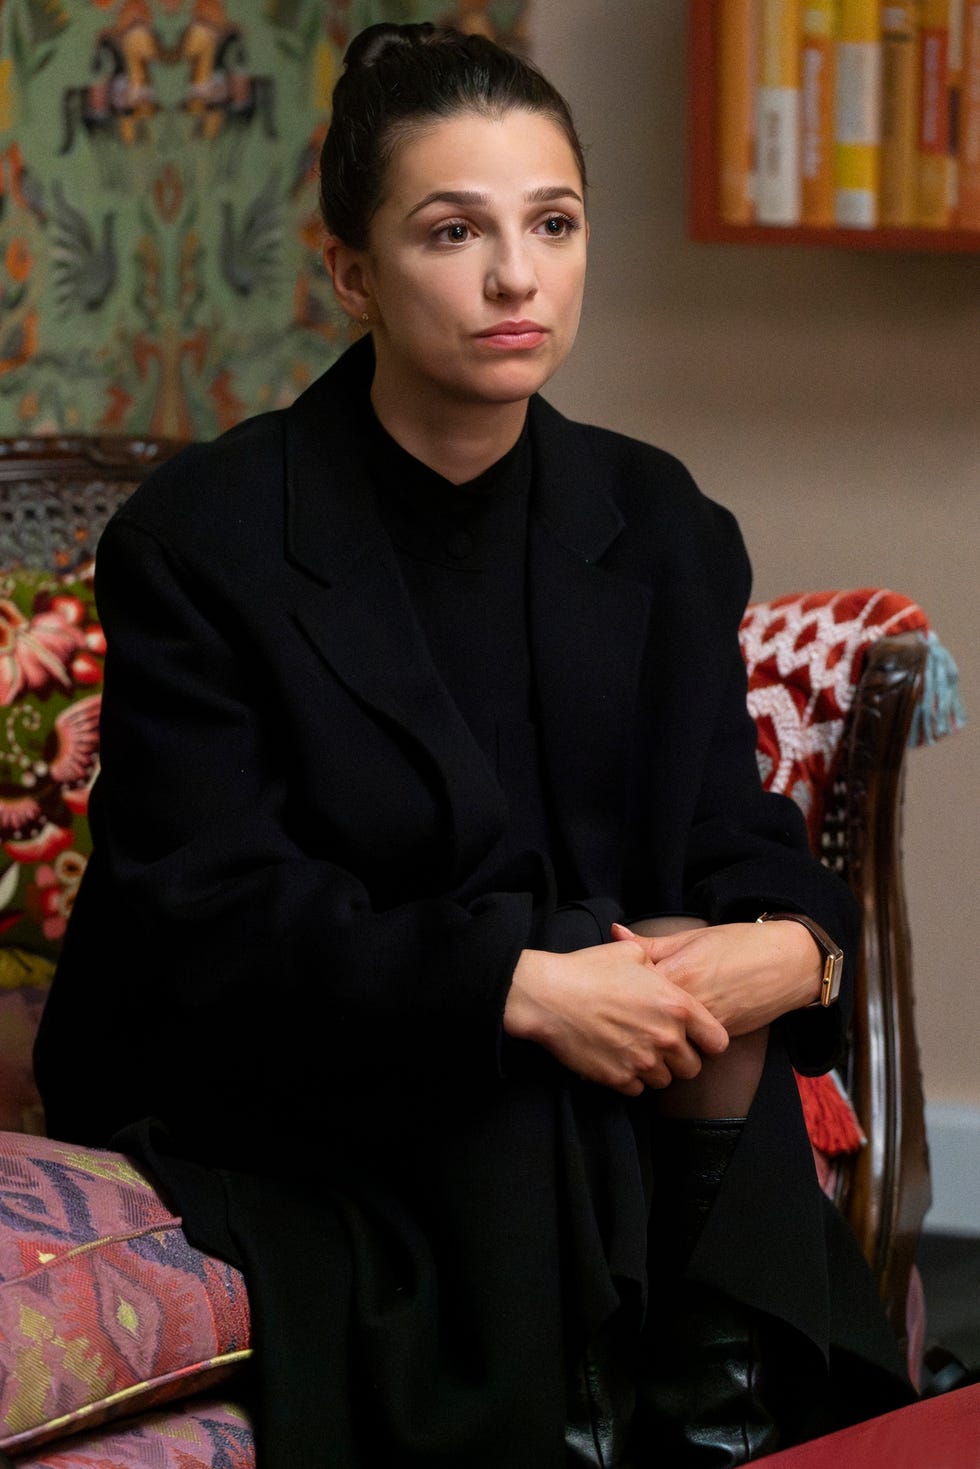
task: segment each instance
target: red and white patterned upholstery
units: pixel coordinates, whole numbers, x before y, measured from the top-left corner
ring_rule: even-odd
[[[827,794],[830,790],[847,713],[852,706],[867,646],[880,638],[908,632],[929,633],[929,624],[922,609],[907,597],[885,589],[867,588],[792,595],[750,605],[741,624],[740,641],[749,681],[748,706],[757,726],[757,756],[765,788],[790,795],[805,812],[813,848],[818,851]]]

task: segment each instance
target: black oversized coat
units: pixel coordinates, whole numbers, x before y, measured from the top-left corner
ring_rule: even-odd
[[[356,429],[374,365],[369,340],[353,349],[289,409],[260,417],[163,465],[115,517],[98,548],[97,597],[108,640],[100,777],[90,807],[94,846],[39,1039],[38,1073],[53,1135],[103,1143],[119,1134],[155,1166],[199,1242],[245,1264],[256,1315],[262,1466],[466,1465],[468,1469],[545,1469],[562,1464],[562,1354],[630,1297],[656,1311],[656,1280],[647,1281],[643,1217],[656,1190],[656,1164],[645,1155],[645,1107],[579,1081],[540,1051],[502,1037],[500,1013],[522,947],[578,948],[606,940],[612,917],[690,911],[714,922],[755,918],[764,908],[807,911],[853,951],[854,917],[846,889],[809,857],[803,821],[790,800],[760,791],[736,631],[749,589],[749,566],[733,516],[703,496],[674,458],[627,438],[570,422],[537,397],[528,409],[536,476],[528,548],[529,628],[545,786],[562,856],[531,852],[474,886],[509,817],[500,786],[436,672],[373,503]],[[847,1003],[784,1021],[751,1120],[691,1269],[797,1324],[812,1342],[817,1369],[837,1347],[887,1369],[895,1362],[848,1243],[817,1192],[785,1051],[810,1070],[831,1063]]]

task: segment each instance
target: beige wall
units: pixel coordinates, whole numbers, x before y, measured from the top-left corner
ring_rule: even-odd
[[[919,600],[959,663],[971,727],[910,759],[905,838],[926,1088],[930,1100],[980,1104],[980,820],[980,653],[976,592],[980,569],[980,258],[690,244],[685,237],[686,7],[677,0],[534,0],[534,55],[569,98],[590,151],[592,227],[589,300],[575,354],[548,393],[561,409],[656,442],[684,458],[705,490],[738,513],[755,561],[757,594],[871,583],[889,585]]]

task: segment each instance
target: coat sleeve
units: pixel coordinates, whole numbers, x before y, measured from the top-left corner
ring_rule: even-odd
[[[756,730],[747,707],[747,675],[738,642],[738,626],[750,594],[751,570],[740,532],[729,512],[720,512],[724,531],[718,541],[721,557],[712,584],[725,594],[719,622],[722,641],[719,682],[722,689],[685,858],[685,889],[690,910],[703,913],[709,922],[753,921],[764,911],[800,912],[815,919],[845,950],[845,969],[840,1002],[826,1009],[816,1008],[790,1013],[780,1022],[795,1067],[810,1074],[829,1069],[838,1057],[849,1021],[860,919],[858,905],[844,883],[811,854],[804,816],[791,798],[762,790],[755,754]]]
[[[465,904],[444,897],[376,909],[364,881],[298,836],[286,730],[277,729],[275,697],[232,625],[235,613],[141,526],[118,518],[103,535],[98,557],[97,596],[108,644],[102,723],[102,768],[91,805],[94,854],[83,884],[38,1052],[38,1069],[49,1109],[78,1116],[99,1089],[116,1126],[148,1113],[198,1119],[228,1108],[228,1098],[304,1098],[307,1108],[382,1090],[491,1084],[498,1077],[501,1016],[514,966],[533,926],[533,901],[527,891],[488,892]],[[91,1043],[82,1099],[70,1083],[80,1028]],[[100,1062],[116,1044],[127,1052],[127,1066],[101,1081]]]

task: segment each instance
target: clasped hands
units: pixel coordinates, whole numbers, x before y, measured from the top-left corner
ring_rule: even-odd
[[[648,1088],[665,1089],[674,1080],[692,1080],[701,1070],[702,1058],[722,1055],[731,1038],[759,1030],[781,1015],[812,1002],[820,992],[821,954],[805,927],[790,921],[691,927],[654,935],[613,924],[613,943],[562,954],[526,949],[517,964],[504,1013],[504,1028],[509,1034],[541,1044],[572,1072],[631,1097]]]

